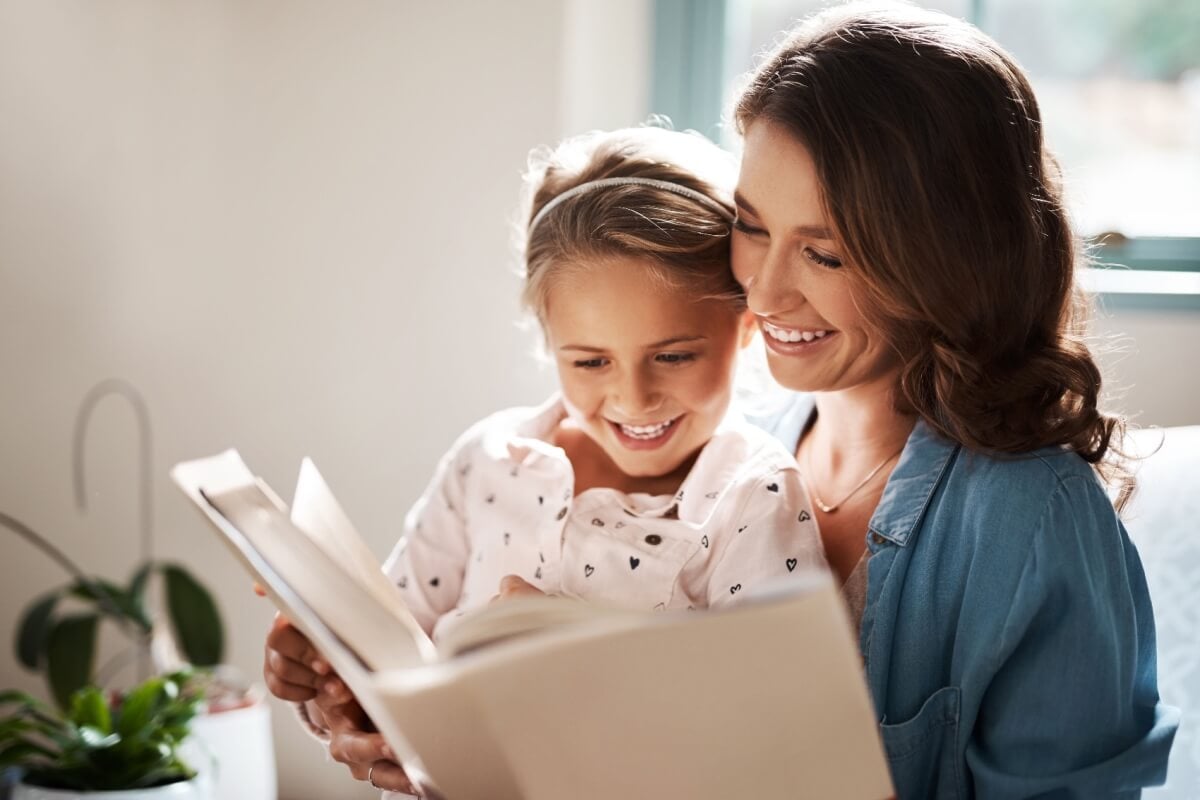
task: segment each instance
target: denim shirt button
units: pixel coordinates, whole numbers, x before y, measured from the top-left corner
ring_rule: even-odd
[[[878,546],[882,546],[887,541],[884,537],[877,533],[871,533],[871,539],[872,543]]]

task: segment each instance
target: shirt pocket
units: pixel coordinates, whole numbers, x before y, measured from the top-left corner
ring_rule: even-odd
[[[651,610],[669,607],[676,593],[683,567],[697,551],[700,544],[663,528],[679,528],[679,523],[658,526],[649,521],[627,517],[617,520],[586,517],[569,526],[564,535],[562,562],[562,584],[565,595],[624,608]]]
[[[913,798],[934,798],[948,800],[961,798],[960,763],[956,749],[960,713],[961,689],[952,686],[940,689],[927,698],[916,715],[905,722],[879,725],[898,798],[902,800]]]

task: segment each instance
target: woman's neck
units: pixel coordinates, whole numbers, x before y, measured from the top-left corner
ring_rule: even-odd
[[[915,425],[916,417],[895,410],[891,382],[874,385],[859,386],[848,390],[815,394],[816,412],[814,421],[802,438],[800,450],[806,451],[808,466],[827,475],[864,472],[901,449]]]

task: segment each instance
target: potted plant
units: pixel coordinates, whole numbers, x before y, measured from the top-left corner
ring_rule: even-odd
[[[101,399],[114,394],[125,398],[136,413],[140,434],[140,558],[126,581],[120,582],[89,575],[49,540],[21,521],[0,511],[0,527],[17,534],[60,565],[71,577],[68,582],[34,599],[21,614],[14,643],[19,663],[44,677],[65,724],[71,725],[79,691],[96,692],[116,681],[124,667],[136,659],[139,690],[164,679],[162,691],[171,692],[171,675],[192,674],[192,684],[202,683],[205,700],[195,715],[184,721],[193,735],[184,748],[221,795],[226,785],[239,785],[239,798],[274,798],[275,780],[268,707],[260,693],[232,669],[220,666],[224,645],[224,633],[219,612],[210,592],[182,565],[153,559],[151,520],[152,474],[149,417],[142,396],[129,384],[117,380],[101,382],[87,394],[76,418],[73,457],[76,504],[85,509],[83,452],[90,412]],[[96,664],[98,638],[107,630],[122,633],[128,645],[103,664]],[[4,697],[33,713],[27,695],[4,693]],[[11,778],[0,759],[0,800]],[[93,699],[86,708],[97,709]]]
[[[67,800],[98,793],[108,800],[199,800],[206,796],[196,771],[179,758],[178,749],[188,735],[202,698],[202,689],[190,672],[185,671],[154,677],[128,691],[107,693],[92,685],[75,691],[64,710],[53,709],[27,694],[14,691],[0,693],[0,769],[17,767],[24,777],[14,790],[13,800]]]

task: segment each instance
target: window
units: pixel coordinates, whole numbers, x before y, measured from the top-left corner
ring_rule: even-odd
[[[1068,202],[1080,233],[1095,239],[1100,262],[1145,271],[1139,281],[1099,290],[1138,293],[1163,291],[1200,296],[1200,281],[1173,273],[1200,272],[1200,4],[1191,0],[922,0],[922,4],[974,22],[1008,49],[1027,70],[1040,102],[1048,143],[1066,170]],[[829,4],[811,0],[657,0],[655,42],[685,33],[691,61],[678,60],[673,52],[662,49],[655,62],[654,111],[670,115],[678,128],[691,127],[731,145],[735,137],[720,124],[720,112],[730,107],[739,77],[752,67],[757,56],[797,19]],[[680,104],[677,87],[687,85],[690,100]]]

